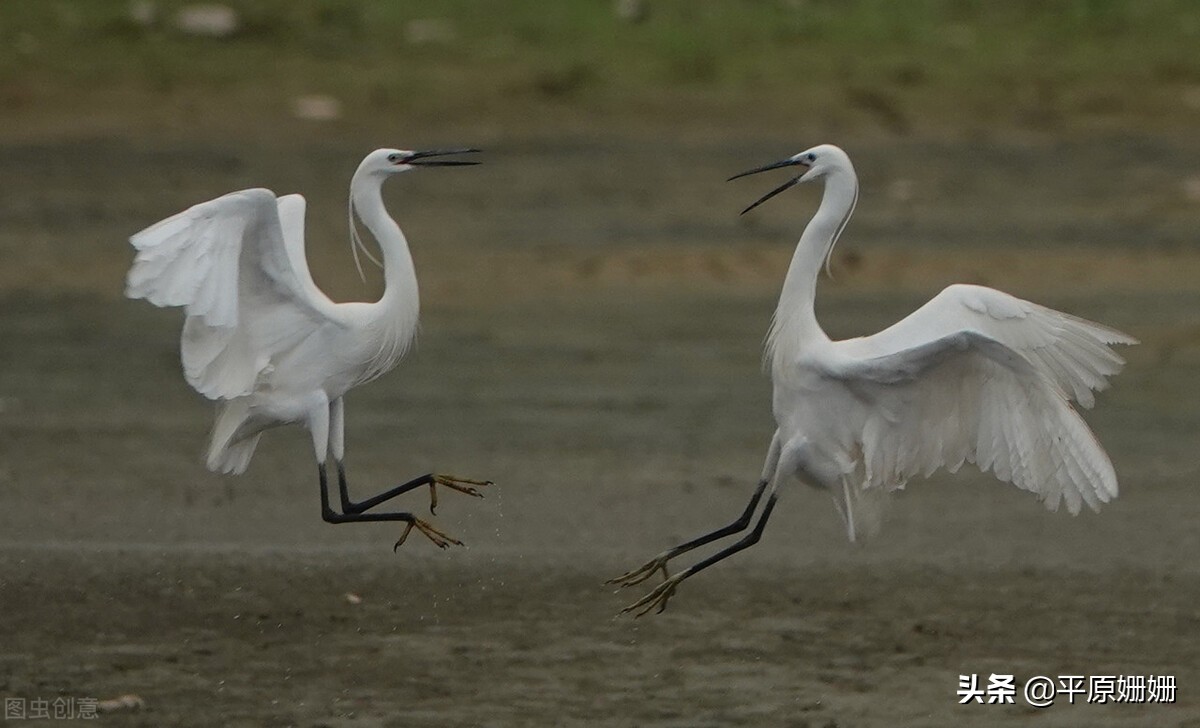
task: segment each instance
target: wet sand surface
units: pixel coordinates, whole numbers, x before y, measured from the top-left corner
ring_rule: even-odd
[[[0,252],[11,262],[0,275],[0,590],[0,694],[25,698],[142,696],[144,710],[105,715],[111,725],[358,726],[757,726],[1200,725],[1200,611],[1197,375],[1200,371],[1194,231],[1200,215],[1178,189],[1200,154],[1184,141],[1115,141],[1143,154],[1134,190],[1103,182],[1104,161],[1085,145],[860,144],[864,199],[818,295],[819,315],[835,337],[869,332],[899,318],[954,280],[986,283],[1125,330],[1144,341],[1088,420],[1116,463],[1123,493],[1101,514],[1047,514],[1035,500],[972,470],[913,484],[892,502],[881,534],[865,545],[848,545],[827,495],[789,486],[760,544],[684,584],[664,614],[636,620],[614,616],[648,585],[613,593],[603,582],[673,544],[735,518],[752,490],[773,425],[759,350],[794,241],[818,196],[810,187],[740,223],[735,213],[770,184],[724,185],[722,177],[792,150],[787,140],[738,145],[719,139],[660,143],[616,138],[585,144],[523,142],[499,151],[495,165],[393,182],[387,194],[411,241],[423,287],[423,327],[417,350],[392,374],[348,396],[347,461],[353,492],[365,496],[430,469],[496,480],[483,501],[443,492],[435,522],[469,546],[441,552],[416,535],[393,555],[394,526],[322,524],[307,434],[294,427],[267,434],[247,475],[220,479],[201,465],[210,407],[185,386],[177,365],[179,314],[120,299],[128,234],[191,203],[253,183],[309,193],[310,250],[318,280],[341,299],[364,295],[345,248],[343,189],[361,148],[347,141],[290,159],[268,145],[74,143],[1,147]],[[1176,675],[1178,705],[957,706],[958,675]],[[1037,165],[1036,184],[1016,185],[1011,160]],[[74,156],[98,172],[84,180],[59,163]],[[422,490],[400,501],[420,514],[429,500]]]

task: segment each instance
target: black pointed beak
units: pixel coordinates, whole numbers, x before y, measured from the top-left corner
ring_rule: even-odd
[[[417,166],[466,166],[480,164],[476,161],[429,159],[435,157],[473,153],[477,153],[482,150],[471,148],[434,150],[415,151],[404,157],[400,163]]]
[[[792,166],[806,166],[800,161],[789,158],[746,171],[735,175],[727,179],[728,181],[755,174],[776,169]]]
[[[789,158],[743,172],[730,177],[727,181],[731,181],[743,177],[776,169],[795,166],[808,167],[804,161]],[[743,215],[763,203],[798,183],[803,176],[804,172],[764,195],[739,213]]]
[[[803,175],[801,175],[788,180],[787,182],[772,190],[741,211],[738,215],[743,215],[777,195],[783,192],[798,183]]]

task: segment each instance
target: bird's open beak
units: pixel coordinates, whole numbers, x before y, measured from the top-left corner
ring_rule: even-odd
[[[790,158],[746,171],[730,177],[728,181],[755,174],[785,167],[798,166],[807,168],[807,162],[800,160]],[[803,178],[804,172],[772,190],[744,209],[740,214],[744,214],[798,183]]]
[[[428,159],[432,157],[473,153],[477,153],[482,150],[471,148],[462,149],[433,150],[415,151],[405,157],[400,163],[417,166],[462,166],[475,165],[480,162],[475,161]]]

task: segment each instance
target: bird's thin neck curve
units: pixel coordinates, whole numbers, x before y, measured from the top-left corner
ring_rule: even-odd
[[[777,365],[797,358],[808,345],[829,340],[815,317],[815,298],[817,282],[821,270],[852,213],[857,200],[858,188],[857,178],[852,168],[839,168],[827,175],[822,200],[816,213],[806,227],[795,250],[783,287],[768,339],[768,354]]]
[[[398,224],[388,214],[383,202],[381,190],[385,178],[377,174],[365,173],[360,170],[352,179],[350,192],[353,211],[378,243],[383,256],[385,289],[379,303],[396,305],[409,304],[406,308],[416,313],[419,303],[419,295],[415,269],[407,241]]]

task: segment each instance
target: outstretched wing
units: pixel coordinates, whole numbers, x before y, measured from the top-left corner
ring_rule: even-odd
[[[1054,380],[1013,347],[974,331],[961,331],[935,338],[925,337],[904,348],[868,358],[851,357],[828,373],[852,391],[860,405],[855,429],[857,442],[844,444],[860,450],[865,473],[865,487],[899,488],[911,477],[930,474],[942,466],[954,471],[967,461],[1007,482],[1037,494],[1052,511],[1064,500],[1073,515],[1086,503],[1094,510],[1117,495],[1117,483],[1111,462],[1083,420],[1076,413]]]
[[[158,306],[182,306],[186,314],[181,351],[185,374],[190,385],[209,398],[230,398],[250,393],[261,375],[271,366],[273,358],[293,347],[324,325],[339,325],[336,306],[316,288],[305,264],[303,245],[304,200],[297,194],[278,199],[267,189],[252,189],[231,193],[188,209],[132,236],[129,240],[138,252],[127,278],[126,296],[145,299]]]
[[[900,351],[914,342],[929,341],[961,331],[975,332],[998,342],[1019,353],[1081,406],[1089,409],[1095,403],[1092,390],[1101,391],[1107,387],[1107,378],[1119,372],[1125,361],[1111,349],[1112,344],[1130,345],[1138,343],[1135,339],[1108,327],[1053,310],[986,287],[959,284],[948,287],[911,315],[873,336],[846,342],[864,356]]]

